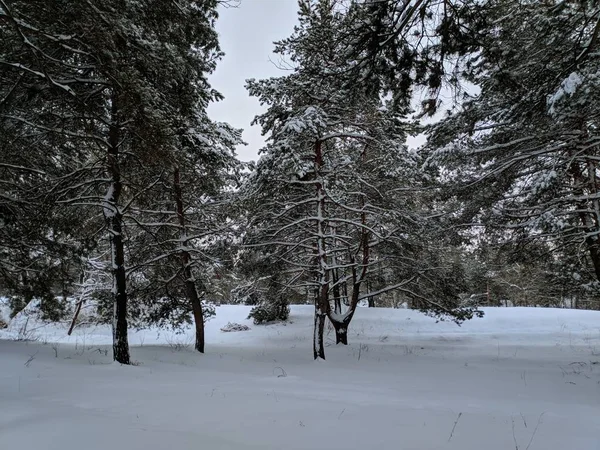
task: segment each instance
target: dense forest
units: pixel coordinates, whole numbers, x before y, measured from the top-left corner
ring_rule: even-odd
[[[223,56],[215,26],[223,0],[0,0],[0,295],[9,299],[13,316],[27,308],[49,321],[65,321],[72,329],[82,323],[112,323],[114,360],[129,365],[128,328],[195,326],[195,350],[205,352],[204,324],[214,313],[214,304],[234,303],[251,305],[255,324],[287,319],[290,304],[315,304],[313,358],[326,358],[323,335],[327,322],[334,326],[337,344],[348,344],[348,330],[359,306],[413,308],[441,320],[461,322],[482,314],[481,306],[525,306],[600,309],[600,6],[592,0],[298,0],[298,25],[273,47],[286,66],[279,77],[247,80],[246,91],[264,107],[254,121],[261,126],[266,142],[256,163],[243,163],[235,156],[243,131],[209,117],[207,106],[223,98],[207,79]],[[424,137],[418,149],[406,143],[411,136]]]

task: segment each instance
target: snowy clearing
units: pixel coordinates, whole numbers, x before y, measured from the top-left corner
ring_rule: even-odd
[[[311,353],[312,307],[293,306],[290,324],[255,326],[246,319],[249,307],[222,306],[207,327],[207,355],[193,352],[193,334],[146,330],[131,333],[132,355],[138,366],[123,366],[113,363],[110,351],[111,335],[109,327],[78,329],[70,339],[62,328],[48,326],[34,330],[36,342],[16,342],[16,326],[0,331],[0,448],[7,449],[176,449],[332,449],[600,450],[600,312],[528,308],[486,309],[486,317],[463,324],[438,323],[411,310],[359,309],[349,332],[350,346],[333,346],[334,332],[327,331],[327,361],[313,362]],[[219,330],[230,321],[250,326],[250,331],[224,333]]]

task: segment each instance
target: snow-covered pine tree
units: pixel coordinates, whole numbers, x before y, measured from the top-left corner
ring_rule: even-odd
[[[315,358],[324,358],[323,330],[327,316],[335,327],[337,342],[347,344],[347,329],[360,301],[394,289],[422,298],[426,309],[437,302],[420,295],[408,285],[427,278],[419,270],[406,269],[421,267],[418,238],[416,232],[425,229],[419,209],[424,205],[414,200],[423,180],[419,171],[418,155],[408,150],[404,143],[409,125],[401,120],[408,112],[409,98],[399,95],[386,98],[382,89],[374,89],[372,84],[353,84],[355,60],[348,59],[347,41],[355,16],[349,15],[339,1],[300,1],[299,24],[292,37],[277,43],[276,51],[288,58],[293,66],[292,74],[277,78],[248,82],[249,92],[269,108],[256,119],[268,136],[268,143],[254,173],[246,183],[243,194],[247,199],[252,218],[247,245],[268,247],[270,257],[282,266],[288,280],[281,285],[312,290],[315,306],[315,318],[313,348]],[[375,292],[366,291],[373,268],[380,273],[384,266],[392,276]],[[472,309],[458,311],[456,298],[445,306],[437,303],[439,313],[469,317]],[[387,251],[393,245],[398,251]]]
[[[476,218],[489,226],[502,228],[501,240],[541,240],[556,254],[579,254],[584,265],[574,273],[589,273],[581,279],[582,284],[600,280],[600,217],[598,201],[598,124],[599,60],[596,56],[599,48],[600,10],[595,2],[490,2],[479,4],[487,19],[486,26],[480,28],[477,41],[478,51],[464,60],[462,76],[482,90],[479,94],[467,97],[459,110],[433,129],[429,144],[433,160],[438,161],[460,186],[459,192],[468,197],[462,212],[466,221]]]
[[[61,217],[75,214],[85,220],[90,229],[95,228],[94,240],[103,221],[113,249],[110,267],[114,280],[114,358],[121,363],[129,363],[127,336],[127,275],[125,256],[126,239],[131,230],[124,229],[124,218],[132,209],[137,198],[161,180],[158,175],[148,179],[144,167],[166,161],[165,167],[173,168],[181,127],[197,130],[190,117],[216,95],[206,81],[206,73],[212,69],[218,50],[214,28],[216,1],[193,2],[75,1],[66,5],[50,2],[3,1],[0,5],[2,33],[9,37],[1,59],[3,82],[1,119],[5,125],[24,130],[19,136],[35,136],[35,144],[41,144],[58,170],[44,179],[45,189],[53,195],[50,202]],[[77,229],[77,242],[85,241],[87,237]],[[46,168],[33,165],[31,169],[45,173]],[[14,172],[23,168],[4,167]],[[171,101],[174,92],[178,103]],[[25,102],[10,101],[17,98]]]
[[[240,133],[226,124],[212,122],[205,117],[198,128],[186,128],[179,137],[179,144],[168,164],[146,168],[150,176],[158,175],[161,180],[137,199],[136,205],[125,218],[126,223],[140,231],[131,237],[130,256],[131,265],[128,271],[132,280],[132,298],[145,322],[177,327],[193,318],[196,330],[196,350],[204,352],[204,321],[215,313],[213,307],[203,308],[202,300],[212,294],[210,289],[211,281],[221,263],[220,243],[230,232],[231,224],[228,215],[228,206],[233,188],[237,182],[241,165],[235,158],[234,146],[240,142]]]

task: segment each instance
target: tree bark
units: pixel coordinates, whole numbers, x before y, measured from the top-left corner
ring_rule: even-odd
[[[317,274],[316,278],[318,285],[316,292],[313,349],[314,359],[325,359],[324,344],[324,332],[325,320],[329,313],[329,286],[325,237],[325,222],[324,218],[325,210],[325,194],[322,182],[318,181],[316,185],[317,232],[316,255],[316,260]],[[320,171],[323,163],[321,141],[315,142],[315,175],[319,180],[321,175]]]
[[[124,257],[124,246],[122,232],[122,214],[119,208],[119,203],[122,190],[122,186],[119,162],[120,130],[118,123],[118,110],[114,96],[111,108],[111,123],[109,131],[109,143],[107,155],[107,168],[111,180],[104,204],[104,213],[109,232],[112,251],[113,286],[114,300],[113,327],[113,359],[122,364],[130,364],[130,358],[128,340],[127,303],[126,275]]]
[[[600,281],[600,243],[597,238],[590,236],[596,233],[600,227],[600,219],[597,217],[591,217],[587,212],[579,212],[579,218],[585,230],[589,235],[584,239],[587,247],[597,280]],[[590,167],[589,163],[587,168],[590,173],[587,180],[583,171],[575,160],[568,169],[573,177],[577,187],[574,190],[577,195],[586,195],[582,187],[589,184],[591,192],[596,193],[598,191],[595,178],[595,167]],[[582,211],[587,208],[585,202],[579,202]],[[595,213],[598,210],[598,205],[593,205]],[[593,172],[594,176],[591,175]]]
[[[181,247],[180,258],[182,266],[186,295],[191,305],[195,324],[195,349],[201,353],[204,353],[205,342],[203,310],[200,296],[197,289],[191,266],[192,260],[188,247],[188,242],[185,221],[182,192],[180,180],[180,173],[179,168],[174,168],[174,191],[178,221],[180,228],[180,233]]]
[[[317,306],[315,310],[314,325],[313,353],[313,355],[315,360],[319,358],[325,360],[324,341],[324,330],[327,313]],[[317,302],[321,302],[318,299]]]
[[[334,311],[337,315],[342,313],[342,303],[341,298],[340,287],[338,283],[339,278],[337,269],[333,269],[332,272],[333,279],[332,279],[334,287],[333,286],[334,307]]]
[[[336,336],[336,345],[339,344],[348,345],[348,336],[347,338],[348,330],[348,324],[347,324],[343,322],[342,323],[338,322],[332,322],[333,325],[335,330]]]

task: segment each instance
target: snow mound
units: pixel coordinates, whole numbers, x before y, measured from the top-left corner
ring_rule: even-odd
[[[241,324],[229,322],[223,327],[219,329],[223,332],[232,332],[249,331],[250,329],[251,328],[246,325]]]

